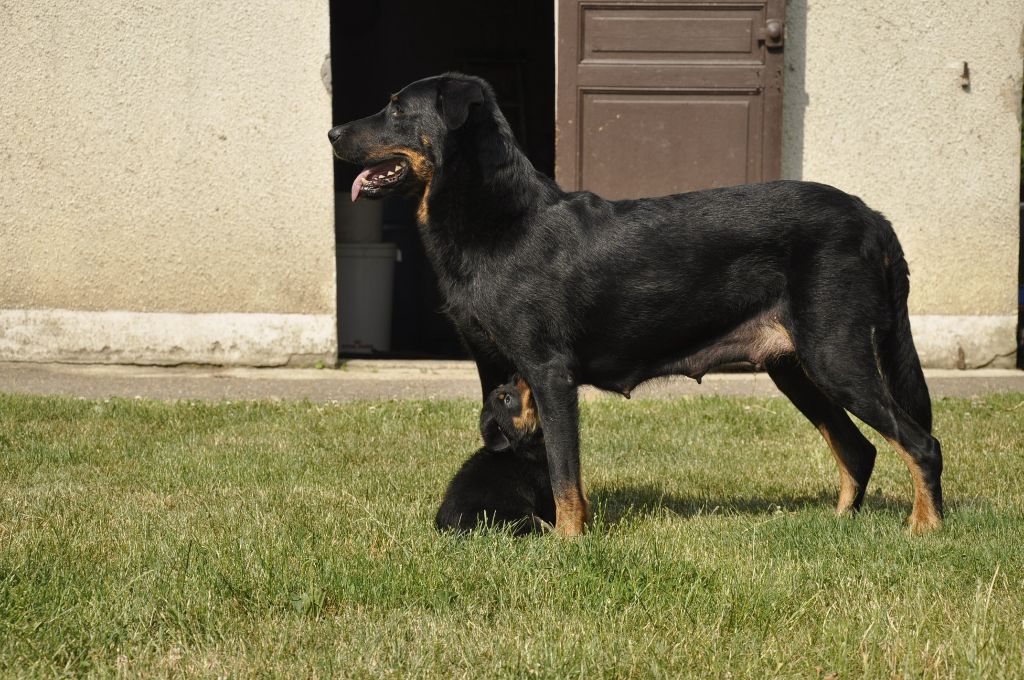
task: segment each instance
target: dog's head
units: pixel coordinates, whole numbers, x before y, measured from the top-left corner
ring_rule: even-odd
[[[494,106],[494,95],[489,85],[480,78],[451,73],[416,81],[391,96],[385,107],[376,114],[332,128],[328,134],[335,154],[340,158],[364,168],[352,185],[351,198],[380,198],[399,191],[410,192],[427,187],[452,135],[457,134],[483,105]]]
[[[503,451],[516,448],[541,438],[542,434],[536,408],[531,389],[522,378],[516,378],[511,382],[498,387],[490,393],[481,414],[480,423],[481,434],[486,448],[493,451]]]

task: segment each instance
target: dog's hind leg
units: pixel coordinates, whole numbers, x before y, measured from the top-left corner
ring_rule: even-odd
[[[908,522],[912,533],[923,533],[939,528],[942,522],[942,504],[941,475],[943,466],[940,443],[897,404],[890,392],[878,367],[877,357],[867,329],[857,324],[843,324],[841,319],[833,319],[833,325],[803,351],[799,339],[809,342],[808,333],[798,334],[797,353],[810,379],[824,394],[884,436],[897,450],[908,466],[914,485],[914,503]]]
[[[876,458],[876,449],[861,433],[842,407],[838,406],[822,393],[807,376],[802,367],[791,357],[783,357],[767,364],[768,372],[775,384],[819,431],[830,448],[839,468],[840,480],[840,491],[836,512],[843,514],[858,510],[861,506]]]

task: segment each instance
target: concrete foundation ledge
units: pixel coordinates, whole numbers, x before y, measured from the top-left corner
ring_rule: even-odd
[[[263,366],[301,366],[319,363],[333,364],[336,354],[336,325],[334,315],[253,313],[191,313],[26,309],[22,310],[0,310],[0,361],[159,365],[205,364]]]
[[[932,368],[1010,368],[1015,367],[1017,315],[911,315],[910,319],[915,345],[924,366]]]
[[[25,309],[21,310],[0,310],[0,361],[159,365],[201,364],[263,366],[297,366],[334,363],[336,352],[335,318],[331,315],[250,313],[191,313]],[[1012,315],[917,315],[910,317],[916,346],[925,367],[937,368],[1013,367],[1015,359],[1016,318]]]

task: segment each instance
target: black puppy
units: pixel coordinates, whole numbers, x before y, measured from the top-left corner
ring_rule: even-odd
[[[530,383],[542,422],[557,513],[556,531],[567,537],[582,533],[588,513],[580,469],[578,387],[587,384],[628,395],[637,384],[659,376],[679,374],[697,378],[720,364],[744,360],[765,368],[777,386],[822,434],[839,464],[839,512],[855,511],[862,504],[877,452],[847,415],[847,410],[887,439],[906,462],[915,486],[910,528],[917,533],[939,528],[942,518],[941,445],[933,435],[930,397],[912,337],[908,311],[909,269],[892,224],[858,198],[822,184],[787,181],[717,189],[645,199],[608,201],[588,191],[566,192],[534,168],[518,146],[487,82],[470,76],[447,74],[415,82],[396,93],[378,114],[331,129],[329,136],[338,157],[363,166],[352,187],[352,198],[380,198],[400,191],[418,197],[419,233],[436,272],[447,311],[476,361],[484,396],[515,372]]]
[[[438,530],[470,531],[483,522],[493,526],[510,525],[515,535],[538,532],[555,523],[555,509],[543,439],[530,389],[522,379],[495,388],[489,396],[481,414],[480,427],[484,445],[465,462],[450,483],[435,520]]]

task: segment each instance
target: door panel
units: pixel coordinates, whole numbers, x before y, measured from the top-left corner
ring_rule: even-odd
[[[750,2],[686,2],[658,0],[620,2],[559,0],[556,159],[556,178],[565,189],[589,189],[609,198],[649,196],[776,179],[781,169],[782,36],[783,0],[754,0]],[[769,20],[779,23],[768,29]]]
[[[756,10],[715,11],[707,8],[650,7],[641,9],[630,6],[581,6],[583,20],[581,64],[605,61],[662,62],[723,61],[760,62],[760,56],[754,33],[754,25],[758,18]]]
[[[696,186],[724,186],[744,183],[751,172],[749,148],[751,138],[758,142],[759,132],[752,124],[760,104],[750,95],[721,95],[680,93],[641,93],[631,92],[583,93],[580,114],[581,136],[586,140],[580,160],[580,177],[583,186],[607,198],[619,198],[678,193]]]

